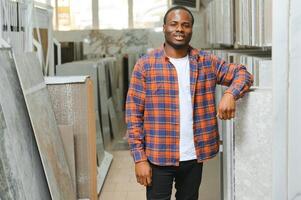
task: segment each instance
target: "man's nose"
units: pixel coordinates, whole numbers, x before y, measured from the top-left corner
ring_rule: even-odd
[[[178,25],[176,29],[176,31],[182,32],[183,31],[183,27],[180,25]]]

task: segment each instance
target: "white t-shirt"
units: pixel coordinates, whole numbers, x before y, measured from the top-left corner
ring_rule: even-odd
[[[196,155],[194,143],[193,128],[193,111],[191,98],[190,87],[190,65],[188,56],[181,58],[169,58],[170,62],[173,64],[176,69],[177,73],[179,89],[179,96],[180,118],[180,161],[184,161],[189,160],[196,159]]]

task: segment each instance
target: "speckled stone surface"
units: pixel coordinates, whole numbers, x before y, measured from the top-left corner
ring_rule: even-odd
[[[247,94],[243,99],[238,101],[237,106],[237,110],[235,122],[234,141],[234,175],[235,199],[240,200],[272,200],[272,135],[273,137],[272,128],[272,91],[268,89],[259,89]]]
[[[69,125],[73,131],[75,142],[75,154],[76,172],[77,194],[77,198],[88,198],[92,199],[96,193],[96,141],[95,113],[91,115],[90,110],[94,110],[94,105],[92,93],[93,93],[92,82],[89,77],[80,82],[75,83],[69,82],[67,76],[64,84],[55,84],[56,80],[56,77],[52,77],[53,80],[51,85],[47,77],[45,78],[50,96],[57,123],[61,125]],[[101,142],[102,155],[104,152],[103,145]],[[98,156],[103,157],[103,155]]]
[[[16,200],[33,200],[50,199],[50,195],[46,179],[36,143],[25,103],[25,102],[12,58],[10,54],[10,49],[0,49],[0,199],[7,200],[13,199]]]
[[[107,90],[105,94],[101,91],[107,84],[101,84],[102,78],[101,73],[105,76],[105,72],[101,70],[104,68],[104,63],[100,61],[96,60],[83,60],[85,61],[80,61],[67,63],[57,66],[57,76],[79,76],[86,75],[90,76],[93,82],[94,94],[95,109],[97,118],[97,125],[99,129],[97,131],[97,137],[98,151],[100,156],[101,151],[99,147],[101,138],[102,137],[105,145],[109,143],[111,139],[110,132],[111,132],[110,128],[108,112],[107,103]],[[100,131],[100,127],[102,128]]]

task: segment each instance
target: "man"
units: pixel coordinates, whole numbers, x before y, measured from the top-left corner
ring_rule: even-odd
[[[219,138],[216,117],[226,120],[235,117],[235,101],[246,93],[254,80],[243,65],[229,64],[213,55],[193,48],[189,44],[191,39],[194,20],[192,13],[184,7],[177,6],[170,9],[165,13],[163,29],[165,37],[164,46],[149,53],[137,61],[133,73],[128,93],[126,105],[126,120],[128,127],[129,144],[135,163],[137,182],[147,187],[147,200],[170,200],[173,181],[175,182],[177,200],[197,200],[199,187],[201,182],[203,162],[215,156],[219,149]],[[218,105],[217,114],[215,103],[215,89],[216,83],[229,86]]]

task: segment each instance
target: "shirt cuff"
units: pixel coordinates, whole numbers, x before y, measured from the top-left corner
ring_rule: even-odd
[[[147,158],[145,153],[144,150],[132,150],[132,155],[135,163],[143,161],[147,161]]]
[[[233,95],[235,100],[239,99],[240,97],[240,91],[235,88],[231,88],[231,87],[227,89],[224,93],[224,94],[229,93]]]

